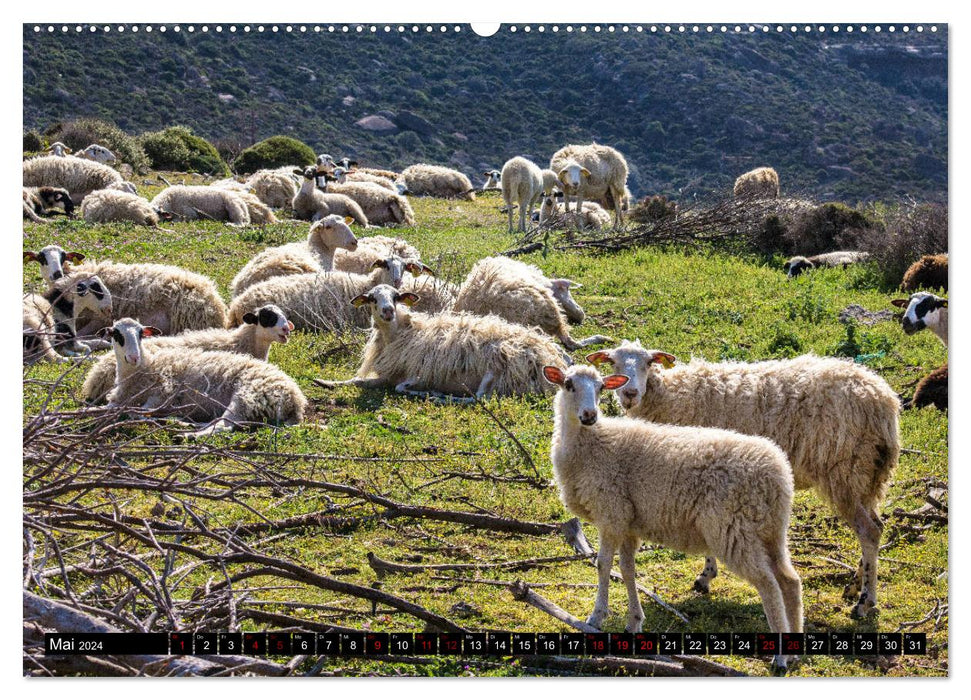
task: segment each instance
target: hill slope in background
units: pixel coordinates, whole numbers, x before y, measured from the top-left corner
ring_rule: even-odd
[[[24,127],[42,130],[59,121],[87,115],[109,119],[131,134],[183,123],[209,139],[237,139],[245,145],[277,133],[295,136],[322,152],[354,156],[366,164],[399,168],[420,161],[449,164],[475,176],[519,153],[545,165],[558,146],[595,140],[621,149],[631,165],[631,188],[635,194],[662,193],[679,198],[728,191],[737,174],[764,164],[779,170],[784,191],[849,200],[911,196],[922,200],[947,197],[947,30],[940,24],[936,33],[819,33],[693,34],[578,32],[501,32],[489,38],[478,37],[464,25],[461,32],[354,33],[245,33],[159,32],[33,33],[33,25],[24,25]]]

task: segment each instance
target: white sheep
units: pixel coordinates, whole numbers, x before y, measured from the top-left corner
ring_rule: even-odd
[[[357,223],[365,228],[369,227],[369,222],[360,205],[351,198],[343,194],[325,193],[317,188],[317,170],[311,167],[301,170],[294,170],[294,173],[299,173],[303,179],[301,186],[291,203],[294,215],[298,219],[315,221],[329,215],[349,216]]]
[[[384,259],[391,255],[396,255],[406,260],[420,261],[421,257],[419,250],[400,237],[391,237],[379,235],[357,238],[357,245],[355,249],[346,249],[338,250],[334,256],[334,269],[361,274],[367,274],[371,269],[375,261]]]
[[[947,347],[948,341],[948,301],[928,292],[919,292],[914,294],[908,299],[898,299],[891,302],[894,306],[906,309],[901,321],[904,332],[909,336],[925,328],[929,328]]]
[[[417,295],[417,300],[411,307],[413,311],[429,314],[433,314],[453,310],[460,287],[445,280],[436,277],[433,271],[422,263],[418,263],[426,274],[414,275],[410,274],[405,275],[399,289],[403,292],[408,292]]]
[[[525,232],[527,220],[531,220],[533,208],[542,196],[544,185],[542,171],[536,164],[520,156],[509,159],[504,165],[500,173],[502,195],[505,202],[508,215],[508,232],[513,234],[513,208],[516,204],[519,209],[519,220],[518,231]],[[542,225],[544,217],[541,211],[540,218],[540,225]]]
[[[110,318],[112,310],[112,297],[108,288],[99,277],[76,272],[62,277],[53,283],[53,287],[42,295],[29,295],[24,299],[23,310],[24,334],[24,360],[31,361],[42,358],[59,362],[59,357],[54,350],[54,339],[64,355],[88,354],[92,350],[89,345],[77,341],[77,321],[82,312],[87,311]]]
[[[300,178],[295,176],[294,169],[289,167],[269,170],[259,170],[247,179],[245,186],[265,204],[270,207],[277,208],[289,208],[299,189]]]
[[[69,192],[72,201],[79,202],[92,191],[108,188],[124,181],[122,175],[111,167],[104,164],[72,156],[61,157],[55,156],[43,156],[23,161],[23,187],[46,186],[64,188]]]
[[[191,221],[200,219],[229,222],[232,226],[245,226],[251,223],[248,203],[241,197],[239,192],[215,187],[201,186],[173,185],[162,190],[150,203],[158,209],[170,212],[176,220]]]
[[[591,354],[586,358],[593,363],[610,362],[615,370],[628,376],[632,381],[614,393],[628,416],[664,423],[725,428],[774,440],[789,457],[797,489],[813,488],[855,532],[863,549],[859,567],[845,595],[859,598],[850,614],[864,616],[877,604],[877,556],[882,527],[879,509],[899,458],[899,398],[882,377],[852,361],[806,355],[790,359],[748,363],[734,362],[710,363],[699,359],[674,367],[674,356],[625,341],[620,347]],[[716,561],[712,557],[694,586],[703,593],[717,572]]]
[[[39,264],[41,274],[49,289],[53,288],[53,283],[71,270],[69,263],[80,264],[85,258],[84,254],[77,252],[67,252],[55,243],[44,247],[36,252],[24,251],[23,256],[24,264],[33,261]]]
[[[251,224],[268,224],[277,223],[278,221],[271,208],[266,204],[255,194],[247,190],[235,193],[246,205]]]
[[[52,143],[48,150],[48,153],[56,157],[65,157],[72,153],[72,149],[59,141]]]
[[[111,338],[116,364],[116,383],[108,397],[108,407],[134,407],[149,411],[160,410],[186,420],[208,425],[190,435],[199,436],[251,424],[296,425],[302,421],[307,401],[294,380],[272,364],[234,352],[187,350],[183,348],[149,348],[142,345],[143,338],[154,336],[159,331],[130,318],[123,318],[103,330],[103,336]]]
[[[172,215],[167,212],[161,212],[146,199],[140,196],[117,190],[107,189],[94,191],[82,200],[80,208],[81,216],[88,222],[99,223],[127,221],[144,226],[157,227],[160,220],[170,220]]]
[[[378,185],[393,192],[398,193],[398,189],[393,181],[386,177],[374,175],[354,170],[348,170],[340,166],[333,169],[333,174],[338,184],[344,184],[347,182],[364,182]]]
[[[452,309],[457,313],[466,312],[480,315],[495,314],[510,322],[528,327],[537,326],[545,332],[559,339],[567,349],[573,350],[590,345],[610,341],[610,337],[597,335],[578,341],[571,337],[566,318],[554,294],[548,279],[535,267],[504,257],[490,257],[477,262],[461,286]]]
[[[359,242],[349,227],[353,219],[331,214],[311,224],[306,240],[265,249],[252,258],[233,279],[230,288],[232,297],[236,297],[252,285],[272,277],[330,271],[334,268],[334,256],[337,249],[355,250]]]
[[[589,229],[602,229],[608,227],[611,222],[611,217],[607,211],[595,202],[585,202],[577,209],[565,211],[553,194],[543,198],[539,214],[540,225],[555,229],[566,228]]]
[[[557,151],[551,159],[550,168],[556,174],[565,196],[565,210],[570,211],[570,198],[576,196],[576,209],[581,209],[584,199],[596,200],[604,198],[613,205],[615,226],[619,228],[623,223],[623,202],[628,174],[628,166],[623,155],[615,149],[597,144],[587,145],[568,145]]]
[[[548,392],[550,387],[541,380],[540,371],[545,364],[569,362],[569,358],[548,336],[492,315],[483,317],[466,314],[444,313],[433,315],[409,312],[408,306],[418,301],[416,294],[400,291],[389,285],[379,285],[352,300],[352,305],[370,308],[372,327],[371,335],[363,351],[361,364],[354,378],[343,381],[314,380],[324,388],[349,385],[365,388],[393,387],[397,392],[417,396],[430,396],[468,404],[491,394],[501,396]]]
[[[67,189],[44,186],[42,187],[23,187],[23,216],[37,223],[44,223],[49,221],[45,217],[55,207],[60,206],[68,217],[73,215],[74,205]]]
[[[607,614],[610,574],[615,551],[620,550],[620,567],[628,594],[627,632],[641,632],[644,616],[638,594],[634,559],[643,538],[687,553],[713,553],[758,590],[771,632],[801,633],[803,628],[801,581],[791,563],[786,537],[793,494],[793,481],[786,455],[770,440],[720,429],[663,425],[622,417],[602,417],[598,403],[602,389],[618,390],[629,381],[623,373],[603,377],[590,366],[575,366],[565,371],[556,366],[546,366],[543,375],[559,389],[554,400],[554,425],[550,456],[562,502],[571,512],[595,525],[600,533],[600,549],[597,557],[598,587],[595,606],[586,623],[600,629]],[[786,659],[776,655],[775,664],[785,668]]]
[[[218,328],[190,331],[174,336],[147,337],[142,343],[150,348],[212,350],[238,353],[266,361],[273,342],[287,344],[293,325],[276,305],[269,304],[243,315],[243,325],[233,330]],[[111,354],[104,354],[89,371],[82,387],[81,394],[85,403],[94,404],[102,403],[114,385],[116,370],[115,357]]]
[[[778,173],[772,167],[760,167],[743,174],[736,179],[733,190],[735,199],[752,198],[778,198],[780,194],[780,185]]]
[[[326,181],[334,179],[332,175],[324,174],[324,193],[346,195],[358,204],[371,225],[411,226],[415,224],[414,212],[407,198],[402,195],[370,182],[347,182],[343,185]]]
[[[835,267],[840,266],[845,267],[849,265],[864,262],[870,258],[869,253],[856,251],[835,251],[808,257],[798,256],[789,259],[784,265],[783,270],[789,278],[795,277],[808,270],[821,267]]]
[[[484,171],[482,174],[487,178],[480,189],[484,190],[501,189],[501,171],[494,169],[488,171]]]
[[[84,149],[76,153],[75,156],[102,163],[107,164],[116,162],[117,158],[113,152],[107,148],[98,144],[91,144]]]
[[[399,179],[405,187],[407,192],[416,196],[426,196],[474,201],[475,197],[472,184],[468,177],[459,171],[441,166],[420,163],[408,167],[403,170]]]

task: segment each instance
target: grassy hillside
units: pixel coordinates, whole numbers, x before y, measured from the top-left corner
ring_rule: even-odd
[[[355,156],[365,163],[398,168],[423,160],[453,165],[474,176],[520,153],[544,162],[562,144],[595,140],[618,147],[630,161],[632,190],[638,195],[661,193],[681,198],[727,190],[740,172],[768,163],[780,171],[784,191],[849,201],[903,197],[942,200],[947,194],[947,28],[922,32],[709,34],[573,32],[502,32],[485,39],[464,28],[459,32],[327,33],[221,32],[100,32],[38,33],[24,25],[24,127],[43,130],[59,121],[87,115],[112,120],[131,134],[184,123],[203,136],[244,146],[277,133],[298,137],[319,151]],[[377,134],[355,125],[363,116],[391,116],[398,133]]]
[[[394,517],[370,499],[332,490],[341,483],[400,503],[552,524],[571,518],[558,498],[550,464],[551,398],[494,399],[481,406],[452,406],[347,388],[325,393],[312,379],[351,377],[367,334],[362,331],[344,335],[296,333],[287,346],[274,345],[269,359],[294,377],[313,404],[304,425],[213,439],[211,450],[185,450],[164,423],[128,424],[91,438],[98,453],[118,456],[103,478],[159,478],[158,489],[96,488],[53,496],[61,506],[58,517],[27,508],[27,515],[53,519],[66,562],[83,565],[68,575],[73,591],[89,591],[91,605],[118,606],[119,616],[145,619],[154,609],[142,592],[121,601],[130,583],[117,573],[96,574],[108,552],[98,541],[142,558],[139,578],[162,577],[184,629],[224,629],[233,618],[246,630],[289,627],[266,614],[286,615],[303,623],[382,631],[423,631],[427,624],[393,608],[268,575],[234,579],[236,607],[217,606],[202,616],[192,601],[247,568],[237,563],[196,565],[185,552],[165,557],[109,523],[131,522],[132,531],[151,531],[159,541],[221,552],[197,528],[232,529],[319,511],[330,516],[315,523],[238,537],[257,552],[345,581],[370,587],[376,580],[366,555],[407,564],[479,564],[482,568],[391,574],[379,584],[382,591],[402,597],[473,630],[568,631],[567,627],[513,598],[502,583],[522,579],[560,606],[583,619],[592,609],[596,574],[589,562],[564,560],[510,571],[490,564],[574,554],[560,535],[517,535],[426,518]],[[671,248],[644,248],[610,255],[555,254],[526,256],[553,276],[567,276],[583,284],[576,294],[588,317],[574,334],[635,338],[680,357],[757,360],[810,352],[831,356],[843,349],[849,329],[836,318],[849,303],[883,311],[892,297],[872,286],[867,266],[821,271],[788,281],[774,261]],[[859,556],[855,539],[811,491],[797,494],[789,537],[793,558],[803,581],[807,630],[892,631],[904,628],[929,633],[930,656],[869,659],[806,656],[794,675],[946,675],[948,616],[927,615],[948,598],[947,524],[924,524],[894,513],[918,510],[931,487],[948,482],[947,415],[928,408],[901,414],[903,454],[882,513],[886,520],[880,567],[879,612],[868,621],[851,621],[841,594],[847,569]],[[307,224],[292,222],[238,231],[212,222],[168,225],[166,230],[62,221],[51,225],[25,224],[25,250],[56,241],[66,249],[126,262],[153,261],[179,265],[214,277],[224,295],[233,276],[257,250],[305,237]],[[765,618],[755,589],[723,569],[706,598],[690,590],[704,560],[647,543],[636,557],[640,581],[687,617],[688,624],[645,599],[646,631],[764,630]],[[414,198],[418,227],[400,231],[453,281],[459,281],[477,259],[512,246],[494,197],[481,196],[473,203]],[[860,358],[906,397],[920,377],[946,360],[946,349],[927,331],[907,338],[895,322],[854,328]],[[45,406],[69,427],[74,419],[84,369],[42,365],[24,369],[25,422]],[[469,666],[439,658],[426,665],[382,664],[330,659],[323,670],[344,674],[520,675],[525,662]],[[625,592],[616,582],[606,629],[620,632],[624,627]],[[29,493],[55,478],[39,472],[56,451],[25,465]],[[768,673],[765,660],[719,656],[719,660],[756,676]],[[68,460],[56,474],[60,485],[75,471],[89,478],[98,468]],[[80,527],[92,512],[105,515],[110,538]],[[27,266],[25,288],[40,288],[36,266]],[[59,573],[47,573],[48,594],[64,587]],[[207,489],[205,497],[180,495],[179,488]],[[166,629],[168,612],[156,610],[153,623]],[[72,432],[68,431],[51,444],[71,444]],[[597,532],[587,523],[585,532],[596,547]],[[37,536],[38,558],[49,544]]]

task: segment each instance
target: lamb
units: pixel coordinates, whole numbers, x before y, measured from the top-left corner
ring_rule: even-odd
[[[171,213],[176,220],[189,221],[204,219],[219,221],[227,221],[233,226],[245,226],[251,223],[249,204],[237,192],[216,187],[200,186],[173,185],[162,190],[151,202],[154,207]]]
[[[550,228],[602,229],[610,226],[611,218],[607,211],[595,202],[584,202],[579,210],[565,211],[561,209],[556,197],[552,195],[543,198],[539,214],[539,221]]]
[[[49,215],[49,210],[60,206],[68,217],[73,216],[74,206],[67,189],[44,186],[42,187],[23,187],[23,217],[38,223],[43,223],[48,221],[44,216]]]
[[[76,156],[82,158],[106,164],[116,162],[117,158],[113,152],[107,148],[98,144],[91,144],[81,151],[76,153]]]
[[[367,274],[372,268],[374,262],[386,258],[390,255],[396,255],[404,259],[417,261],[421,259],[420,252],[412,245],[402,238],[379,235],[358,238],[356,249],[337,250],[334,256],[334,269],[361,274]]]
[[[841,266],[845,268],[849,265],[864,262],[869,259],[869,253],[856,251],[835,251],[809,257],[797,256],[792,258],[785,263],[783,269],[789,279],[795,277],[808,270],[820,267],[834,267]]]
[[[943,366],[933,371],[923,378],[917,385],[910,407],[919,408],[930,405],[934,406],[939,410],[948,411],[948,366],[946,362]]]
[[[129,221],[139,225],[157,227],[160,220],[169,220],[173,217],[167,212],[159,211],[145,198],[118,190],[107,189],[93,192],[82,201],[80,209],[82,217],[88,222],[99,223],[125,221]]]
[[[293,325],[276,305],[269,304],[243,315],[243,325],[233,330],[217,328],[204,330],[188,331],[179,335],[146,338],[144,344],[152,348],[210,350],[240,353],[266,362],[273,342],[287,344]],[[116,363],[112,354],[104,354],[87,373],[81,392],[83,400],[89,404],[101,404],[114,386]]]
[[[501,171],[494,169],[481,173],[487,178],[480,189],[484,190],[501,189],[500,180],[501,182]]]
[[[77,342],[76,323],[82,311],[88,311],[111,318],[112,296],[100,277],[77,273],[59,278],[44,295],[29,295],[24,299],[23,308],[24,338],[24,358],[27,363],[40,359],[62,361],[54,349],[54,338],[62,351],[66,355],[88,354],[92,350],[88,344]]]
[[[299,190],[299,179],[295,179],[293,168],[281,169],[259,170],[247,179],[245,186],[266,205],[273,208],[290,208],[294,198]]]
[[[879,509],[899,458],[899,398],[883,378],[852,361],[806,355],[791,359],[750,363],[711,363],[696,359],[689,364],[674,367],[675,356],[626,341],[616,348],[587,355],[592,363],[609,362],[632,380],[614,395],[628,416],[672,424],[724,428],[775,440],[789,457],[797,490],[812,487],[854,531],[860,541],[863,555],[852,582],[844,592],[847,597],[860,596],[850,614],[861,618],[875,608],[877,596],[877,557],[882,526]],[[705,570],[695,583],[696,590],[706,592],[718,569],[714,558],[707,559]],[[674,369],[660,371],[658,364]]]
[[[565,196],[565,211],[570,212],[570,196],[576,196],[576,210],[581,210],[584,199],[594,200],[606,197],[613,203],[615,227],[622,227],[624,214],[622,205],[628,174],[628,167],[625,159],[621,153],[615,149],[593,143],[588,145],[569,145],[557,151],[551,159],[550,168],[556,174]]]
[[[325,182],[324,193],[346,195],[356,202],[361,208],[369,223],[373,225],[387,225],[396,226],[400,225],[413,226],[415,222],[414,213],[407,198],[395,192],[390,191],[372,183],[360,182],[348,182],[342,185]],[[325,174],[325,181],[334,177]]]
[[[733,192],[735,199],[760,198],[778,198],[780,194],[780,188],[779,177],[776,171],[770,167],[760,167],[743,174],[737,178],[734,184]]]
[[[249,287],[271,277],[329,271],[334,268],[334,254],[337,249],[356,250],[358,242],[348,225],[353,221],[350,217],[345,219],[333,213],[311,224],[307,240],[265,249],[250,260],[234,278],[230,286],[232,297],[238,296]]]
[[[894,306],[905,309],[901,322],[904,331],[908,336],[928,327],[947,347],[948,341],[948,315],[947,300],[926,292],[919,292],[914,294],[908,299],[898,299],[891,302]]]
[[[914,292],[921,288],[940,289],[947,293],[948,287],[948,253],[934,255],[925,255],[909,267],[905,273],[900,288],[902,292]]]
[[[586,623],[601,629],[608,611],[608,591],[614,552],[620,548],[620,567],[628,594],[627,632],[641,632],[644,616],[637,592],[635,557],[642,538],[688,553],[713,553],[758,590],[771,632],[801,633],[803,628],[801,581],[791,562],[786,539],[793,494],[793,481],[786,455],[771,440],[720,429],[663,425],[633,419],[602,417],[597,403],[602,389],[620,390],[630,379],[621,373],[603,377],[590,366],[575,366],[565,371],[554,365],[543,367],[546,380],[559,388],[555,398],[551,459],[562,502],[570,511],[598,527],[601,542],[597,558],[598,584],[596,603]],[[775,665],[785,668],[787,659],[777,655]]]
[[[55,282],[69,272],[68,263],[75,263],[80,264],[85,258],[84,254],[77,252],[67,252],[57,244],[51,244],[36,252],[24,251],[24,263],[32,261],[38,262],[42,276],[47,284],[50,290]]]
[[[374,175],[354,170],[349,170],[342,167],[338,167],[333,169],[333,174],[338,184],[344,184],[347,182],[362,182],[374,184],[389,190],[398,194],[398,189],[393,181],[386,177]]]
[[[189,434],[196,437],[249,424],[295,425],[302,421],[307,401],[294,380],[273,365],[238,353],[215,351],[187,351],[183,348],[144,348],[141,340],[158,334],[158,329],[147,327],[130,318],[123,318],[104,330],[103,335],[111,338],[116,364],[116,384],[108,396],[108,408],[134,406],[150,412],[159,409],[174,413],[185,420],[207,423],[207,427]]]
[[[452,309],[456,313],[466,312],[481,315],[494,314],[508,321],[528,327],[537,326],[545,332],[559,339],[567,349],[574,350],[594,344],[611,341],[609,337],[597,335],[578,341],[571,337],[566,317],[561,309],[547,280],[537,268],[503,257],[490,257],[477,262],[461,286]]]
[[[400,291],[389,285],[378,285],[350,301],[355,306],[369,306],[372,323],[371,335],[363,351],[361,364],[354,378],[343,381],[313,380],[325,389],[348,385],[364,388],[394,387],[397,392],[414,396],[431,397],[463,403],[473,403],[490,394],[501,396],[548,392],[550,388],[540,377],[540,369],[547,364],[569,363],[569,359],[548,336],[491,315],[483,317],[466,314],[445,313],[434,315],[411,313],[407,307],[419,301],[415,294]]]
[[[293,170],[304,178],[301,186],[291,203],[295,218],[314,221],[332,214],[343,216],[350,216],[357,223],[365,228],[369,227],[369,222],[362,209],[354,200],[343,194],[326,193],[318,190],[316,184],[317,172],[315,168],[309,167],[303,170]]]
[[[474,201],[475,197],[474,190],[471,182],[467,176],[456,170],[441,166],[420,163],[408,167],[403,170],[399,179],[405,187],[408,193],[418,196],[426,196]]]
[[[356,313],[348,305],[351,300],[377,284],[387,283],[395,287],[400,286],[406,269],[418,274],[421,270],[413,261],[407,262],[394,255],[375,262],[370,274],[364,275],[339,271],[310,273],[270,278],[251,286],[233,300],[230,307],[228,328],[238,326],[243,320],[244,314],[266,303],[276,303],[299,330],[339,330],[351,324],[363,327],[368,324],[365,313]]]
[[[92,191],[105,189],[124,181],[121,174],[109,166],[96,162],[71,156],[62,157],[56,156],[43,156],[23,161],[23,187],[51,186],[66,189],[72,201],[79,202]]]
[[[504,164],[500,175],[502,194],[508,214],[508,232],[513,234],[513,207],[515,203],[519,208],[519,220],[518,231],[525,232],[527,217],[531,220],[532,211],[534,206],[542,196],[543,190],[543,178],[541,169],[534,163],[525,158],[518,156],[509,160]],[[540,217],[540,225],[542,225],[544,217],[541,210]]]

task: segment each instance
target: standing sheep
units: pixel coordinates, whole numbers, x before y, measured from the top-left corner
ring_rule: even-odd
[[[81,203],[81,215],[87,222],[98,223],[128,221],[139,225],[157,227],[160,220],[169,220],[173,217],[167,212],[160,211],[156,208],[146,199],[140,196],[117,190],[108,189],[91,192]]]
[[[900,288],[902,292],[913,292],[921,288],[940,289],[947,293],[948,288],[948,253],[934,255],[925,255],[909,267],[905,273]]]
[[[112,168],[104,164],[76,157],[41,156],[23,161],[23,187],[37,187],[46,186],[62,188],[67,190],[72,201],[79,202],[90,193],[96,190],[105,189],[124,182],[122,175]]]
[[[249,225],[251,221],[248,204],[237,192],[216,187],[176,185],[163,189],[150,203],[157,209],[170,212],[177,221],[190,221],[201,219],[220,221],[227,221],[234,226],[242,226]]]
[[[793,278],[808,270],[821,267],[834,267],[841,266],[845,268],[849,265],[864,262],[870,258],[869,253],[856,251],[835,251],[808,257],[796,256],[787,261],[784,265],[783,270],[789,278]]]
[[[72,216],[75,208],[68,191],[62,188],[44,186],[42,187],[23,187],[23,216],[37,223],[43,223],[49,220],[43,217],[50,215],[50,209],[60,206],[68,217]]]
[[[778,173],[772,167],[760,167],[743,174],[736,179],[733,190],[735,199],[758,198],[778,198],[780,194],[780,185]]]
[[[947,346],[948,342],[948,300],[926,292],[919,292],[914,294],[908,299],[898,299],[891,302],[894,306],[905,309],[901,322],[904,332],[908,335],[912,335],[927,327]]]
[[[450,199],[461,199],[471,201],[475,200],[474,189],[471,182],[467,176],[456,170],[441,166],[420,163],[407,167],[402,171],[399,180],[405,187],[408,193],[417,196],[426,196]]]
[[[604,198],[613,203],[615,228],[622,227],[624,214],[622,206],[628,174],[628,166],[622,154],[613,148],[596,144],[587,145],[569,145],[557,151],[551,159],[550,168],[556,174],[565,196],[565,211],[570,212],[570,196],[576,196],[576,210],[581,210],[584,199],[594,200]]]
[[[238,353],[214,351],[187,351],[183,348],[144,348],[141,340],[158,334],[158,329],[147,327],[130,318],[123,318],[103,330],[103,336],[111,338],[116,364],[116,383],[108,398],[108,407],[134,406],[147,411],[160,409],[175,413],[184,420],[207,423],[207,427],[191,434],[195,437],[250,424],[295,425],[302,421],[307,401],[294,380],[273,365]]]
[[[541,169],[534,163],[525,158],[518,156],[507,161],[503,166],[500,177],[502,194],[508,214],[508,233],[513,233],[513,210],[514,204],[519,206],[519,220],[518,231],[525,232],[527,220],[531,220],[533,208],[543,195],[543,178]],[[540,225],[542,226],[544,217],[541,210],[540,217]]]
[[[303,177],[302,185],[293,199],[291,204],[295,217],[299,219],[314,221],[329,215],[349,216],[357,223],[365,228],[369,227],[369,222],[360,206],[351,198],[342,194],[326,193],[317,189],[317,172],[315,168],[309,167],[303,170],[294,170]]]
[[[758,590],[771,632],[802,632],[802,583],[791,562],[786,539],[793,493],[793,480],[785,454],[770,440],[720,429],[663,425],[626,418],[602,417],[597,403],[602,389],[619,390],[629,379],[620,373],[603,378],[590,366],[575,366],[565,371],[549,365],[543,371],[547,381],[560,388],[554,400],[554,423],[551,458],[562,502],[571,512],[597,526],[601,542],[597,558],[598,586],[595,606],[586,623],[601,629],[608,610],[609,581],[615,550],[620,549],[620,568],[628,594],[627,632],[641,632],[644,616],[637,592],[635,557],[642,538],[688,553],[713,553]],[[777,655],[775,665],[785,667],[786,659]]]
[[[844,595],[859,598],[851,613],[861,618],[875,608],[877,597],[877,557],[882,526],[879,510],[899,458],[899,399],[886,381],[871,371],[850,361],[806,355],[787,360],[713,363],[693,359],[690,364],[674,367],[674,356],[625,341],[618,348],[594,353],[586,358],[593,363],[608,362],[631,380],[614,394],[628,416],[662,423],[723,428],[773,439],[790,458],[796,489],[813,488],[857,534],[863,552],[859,567]],[[714,557],[708,560],[694,587],[704,593],[718,571]]]

